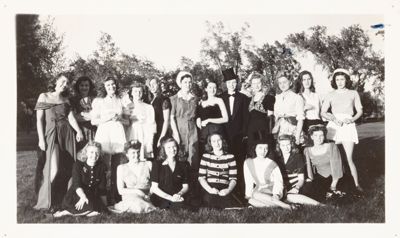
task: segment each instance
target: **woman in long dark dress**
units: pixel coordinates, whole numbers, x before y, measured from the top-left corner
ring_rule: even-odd
[[[222,99],[216,96],[217,89],[217,85],[216,81],[210,80],[205,84],[205,99],[201,100],[197,109],[197,115],[198,117],[196,121],[197,125],[200,130],[199,142],[200,150],[201,155],[205,149],[205,145],[207,144],[207,140],[210,135],[216,133],[224,137],[225,137],[224,128],[223,124],[228,122],[228,116],[226,108],[224,103]]]
[[[249,115],[247,135],[248,139],[248,153],[255,144],[256,140],[259,138],[265,138],[272,139],[271,128],[270,122],[272,123],[271,117],[273,114],[274,109],[275,97],[266,93],[267,89],[266,84],[267,80],[264,75],[257,73],[252,73],[249,77],[251,86],[252,94],[251,101],[249,105]]]
[[[79,160],[75,162],[72,172],[72,184],[63,200],[63,204],[62,205],[64,210],[55,213],[53,217],[60,217],[66,215],[73,215],[77,216],[82,215],[93,216],[97,215],[101,212],[106,210],[106,174],[107,168],[105,164],[101,161],[99,159],[101,152],[101,144],[96,142],[89,142],[84,149],[84,156],[85,162],[79,161]]]
[[[156,152],[161,143],[160,142],[162,138],[168,135],[168,129],[170,120],[171,104],[169,98],[162,95],[160,86],[161,82],[158,78],[153,78],[147,82],[151,93],[151,97],[150,102],[153,107],[155,112],[155,116],[156,126],[157,130],[153,140],[153,152]]]
[[[37,127],[39,143],[38,144],[41,151],[46,151],[46,160],[43,167],[43,171],[36,205],[33,207],[36,209],[48,209],[52,208],[57,209],[61,203],[64,195],[67,190],[68,182],[71,176],[72,166],[76,158],[75,137],[78,142],[84,137],[71,110],[71,106],[66,94],[69,84],[69,80],[63,75],[59,75],[56,79],[55,88],[54,92],[49,92],[40,94],[35,108],[37,115]]]
[[[82,131],[84,137],[82,141],[77,144],[77,151],[79,151],[90,141],[94,141],[95,134],[97,127],[91,124],[91,117],[90,113],[92,109],[92,102],[96,95],[95,87],[92,81],[89,77],[85,76],[80,76],[77,80],[74,87],[75,92],[75,96],[70,99],[75,115],[78,124]]]

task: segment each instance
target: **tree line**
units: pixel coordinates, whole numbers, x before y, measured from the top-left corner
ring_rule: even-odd
[[[144,81],[149,78],[158,77],[162,80],[166,95],[173,95],[178,89],[174,79],[180,70],[187,70],[191,72],[196,83],[195,93],[200,94],[203,79],[214,79],[221,83],[222,79],[222,70],[233,66],[241,78],[242,84],[246,88],[246,76],[255,71],[267,76],[267,85],[272,85],[278,73],[282,73],[294,80],[302,69],[301,63],[296,60],[296,56],[309,52],[313,55],[315,61],[330,73],[337,68],[349,68],[353,75],[353,86],[360,94],[367,114],[376,113],[384,114],[384,57],[373,50],[371,41],[367,33],[358,25],[343,27],[338,35],[329,35],[325,26],[314,26],[305,31],[289,34],[283,42],[276,41],[272,44],[266,43],[258,47],[252,43],[253,38],[249,33],[250,24],[244,23],[239,31],[228,31],[222,22],[206,22],[207,33],[201,40],[201,59],[198,63],[182,55],[179,66],[176,70],[167,71],[157,68],[152,61],[134,54],[127,54],[121,51],[108,33],[102,32],[97,43],[97,47],[89,57],[83,58],[79,56],[67,65],[63,45],[63,35],[56,32],[52,17],[41,22],[38,15],[16,15],[17,53],[17,101],[35,98],[44,90],[58,72],[66,72],[72,79],[86,74],[99,84],[106,75],[111,75],[121,80],[122,87],[127,87],[133,80]],[[373,92],[365,92],[365,85],[368,80],[373,80]]]

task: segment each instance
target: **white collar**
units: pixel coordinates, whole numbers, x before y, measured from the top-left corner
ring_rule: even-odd
[[[179,92],[178,90],[177,96],[183,99],[188,100],[192,99],[194,96],[190,92],[186,95],[189,95],[185,97],[182,92],[181,89]]]

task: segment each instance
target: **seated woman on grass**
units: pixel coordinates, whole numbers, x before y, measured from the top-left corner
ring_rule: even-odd
[[[107,168],[105,164],[99,160],[101,149],[101,144],[96,142],[89,142],[84,149],[86,156],[86,161],[82,162],[78,160],[74,164],[72,172],[72,185],[67,192],[63,200],[62,207],[64,210],[56,212],[53,217],[60,217],[65,215],[84,216],[82,215],[91,216],[99,215],[101,211],[106,210],[106,174]]]
[[[119,165],[117,169],[117,186],[119,194],[122,196],[122,201],[114,205],[114,207],[110,207],[111,211],[119,213],[125,212],[138,213],[147,213],[157,209],[150,203],[149,192],[151,183],[150,182],[150,173],[152,166],[152,162],[140,159],[141,152],[140,151],[142,146],[140,142],[136,140],[133,140],[126,143],[125,148],[125,152],[128,159],[128,163]]]
[[[291,206],[281,201],[284,194],[284,186],[282,174],[276,162],[269,158],[269,143],[265,140],[262,139],[255,142],[254,149],[251,150],[250,158],[246,159],[244,164],[245,195],[248,200],[250,205],[257,207],[281,207],[287,209],[291,209]]]
[[[285,185],[286,193],[286,197],[283,201],[291,203],[309,205],[320,205],[319,202],[304,195],[303,196],[302,190],[305,180],[305,164],[304,157],[297,148],[295,143],[296,139],[293,135],[289,135],[283,134],[278,137],[277,143],[278,163],[280,167],[283,177]]]
[[[334,195],[339,197],[345,194],[337,189],[337,184],[339,180],[343,175],[343,168],[339,150],[335,143],[326,143],[325,141],[327,130],[324,125],[314,125],[309,128],[308,133],[313,142],[313,146],[304,148],[304,154],[306,159],[308,180],[312,181],[308,195],[309,195],[317,200],[321,201]]]
[[[178,143],[172,138],[167,138],[162,143],[158,160],[154,161],[150,177],[151,179],[151,202],[156,206],[162,209],[168,209],[187,208],[185,201],[185,195],[189,189],[189,163],[186,161],[180,161],[178,157]]]
[[[234,207],[234,201],[231,193],[236,185],[237,175],[236,161],[233,155],[226,152],[227,146],[221,135],[213,133],[209,136],[206,147],[206,152],[202,157],[200,164],[199,175],[199,181],[203,189],[202,198],[204,206],[214,208],[225,208]]]

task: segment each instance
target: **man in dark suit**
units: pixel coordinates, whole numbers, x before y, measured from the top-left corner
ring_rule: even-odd
[[[228,114],[229,119],[225,126],[227,138],[226,139],[228,144],[229,150],[235,157],[237,165],[238,179],[235,191],[236,197],[240,199],[242,203],[245,201],[244,194],[245,189],[243,171],[243,165],[246,155],[246,138],[248,115],[248,110],[250,99],[245,95],[239,92],[237,88],[238,78],[232,67],[223,71],[224,82],[226,83],[227,91],[222,94],[222,98],[225,104]]]

